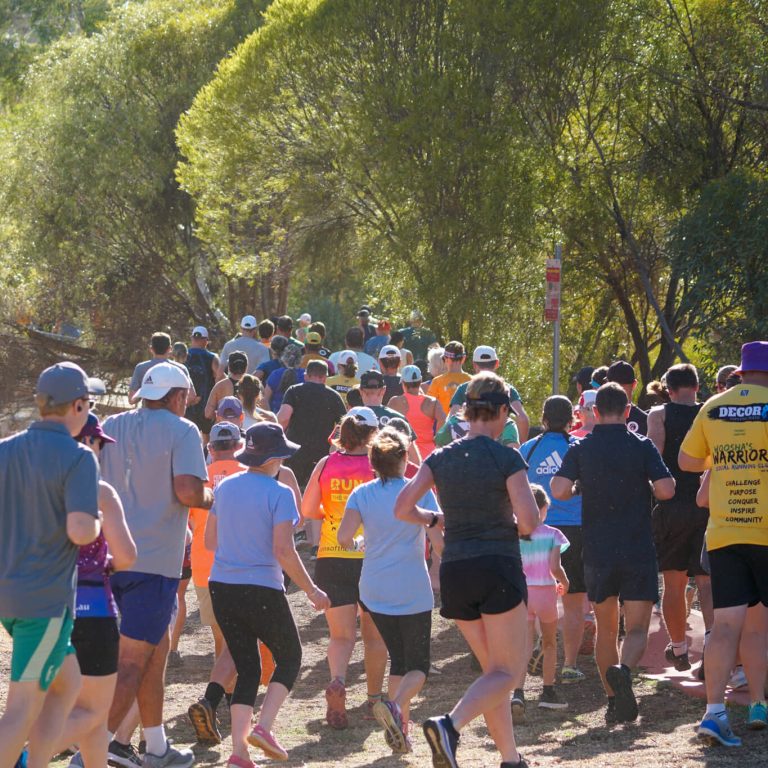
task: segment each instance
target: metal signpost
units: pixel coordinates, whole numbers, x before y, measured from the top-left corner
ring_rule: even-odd
[[[560,332],[561,282],[562,246],[559,242],[555,247],[554,258],[546,259],[546,286],[544,319],[554,323],[553,355],[553,378],[552,395],[559,394]]]

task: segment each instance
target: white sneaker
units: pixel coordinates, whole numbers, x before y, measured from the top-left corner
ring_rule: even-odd
[[[733,671],[728,684],[731,688],[736,689],[747,686],[747,679],[742,666],[738,665]]]
[[[170,742],[167,742],[167,748],[164,754],[160,756],[149,753],[145,753],[142,764],[144,768],[190,768],[194,762],[194,755],[191,749],[177,749],[172,746]]]

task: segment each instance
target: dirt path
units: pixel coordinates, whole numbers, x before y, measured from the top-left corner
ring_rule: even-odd
[[[521,750],[531,766],[559,766],[637,768],[644,765],[659,768],[726,767],[755,768],[768,766],[768,734],[744,730],[745,709],[733,708],[731,716],[735,728],[744,741],[744,748],[732,750],[705,748],[698,743],[693,729],[702,713],[701,703],[654,681],[642,681],[637,684],[642,716],[637,724],[606,728],[604,724],[604,700],[592,661],[582,657],[582,666],[590,677],[578,686],[561,687],[562,695],[571,705],[567,711],[554,713],[534,708],[541,686],[540,678],[528,678],[525,695],[530,699],[528,723],[516,729]],[[348,731],[336,732],[325,726],[323,690],[328,680],[325,659],[326,630],[323,616],[314,613],[302,593],[289,595],[302,636],[304,655],[301,676],[277,721],[277,734],[291,754],[286,766],[323,766],[337,768],[360,768],[364,766],[429,768],[430,752],[419,731],[416,735],[414,753],[405,757],[392,756],[375,724],[362,720],[362,713],[354,711]],[[212,657],[212,641],[208,630],[200,627],[194,592],[188,591],[189,618],[180,648],[185,662],[181,668],[169,670],[165,712],[169,734],[177,744],[190,745],[194,735],[185,715],[188,705],[204,692]],[[430,678],[412,713],[416,723],[428,716],[447,711],[474,677],[463,641],[454,627],[435,612],[433,635],[433,661],[442,673]],[[478,720],[464,731],[458,756],[462,768],[492,768],[500,764],[484,725]],[[360,647],[356,648],[348,679],[350,707],[364,703],[365,695]],[[228,740],[217,748],[194,747],[198,765],[224,765],[229,754]],[[4,632],[0,637],[0,698],[4,699],[9,663],[9,644]],[[229,725],[227,707],[221,706],[222,732],[228,734]]]

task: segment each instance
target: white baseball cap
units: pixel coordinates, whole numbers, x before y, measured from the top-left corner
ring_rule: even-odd
[[[582,394],[579,403],[579,407],[585,406],[586,407],[590,407],[594,406],[596,400],[597,390],[591,389],[589,390],[585,390]]]
[[[360,406],[351,408],[346,415],[354,418],[356,422],[367,427],[378,428],[379,424],[378,419],[375,413],[371,408],[363,406]]]
[[[379,353],[379,359],[396,357],[401,359],[401,354],[400,350],[397,346],[388,344],[382,347]]]
[[[257,322],[256,318],[252,315],[245,315],[241,320],[240,326],[244,329],[249,330],[255,329],[257,326]]]
[[[203,326],[195,326],[192,331],[192,338],[208,338],[208,333],[207,329]]]
[[[406,383],[416,383],[422,381],[423,376],[421,370],[415,365],[406,365],[402,371],[402,380]]]
[[[352,350],[344,350],[339,353],[338,358],[338,363],[344,365],[348,365],[351,361],[358,365],[358,358],[356,352]]]
[[[495,349],[490,346],[481,345],[475,348],[473,354],[473,362],[478,363],[484,363],[497,361],[498,357]]]
[[[169,362],[163,362],[155,365],[147,371],[143,378],[141,387],[134,395],[131,401],[135,402],[140,399],[155,400],[161,400],[172,388],[182,388],[189,389],[191,385],[189,378],[182,368]]]
[[[308,323],[308,324],[312,322],[312,319],[311,314],[307,313],[302,313],[299,317],[299,321],[302,322]]]

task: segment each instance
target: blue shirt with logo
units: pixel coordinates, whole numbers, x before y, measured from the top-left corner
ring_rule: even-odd
[[[559,501],[551,497],[550,488],[551,479],[560,469],[564,456],[571,446],[577,442],[576,438],[555,432],[547,432],[543,435],[525,442],[519,450],[528,465],[527,475],[529,482],[541,485],[550,497],[551,502],[547,516],[547,524],[557,527],[564,526],[580,526],[582,522],[582,502],[580,496],[564,501]]]

